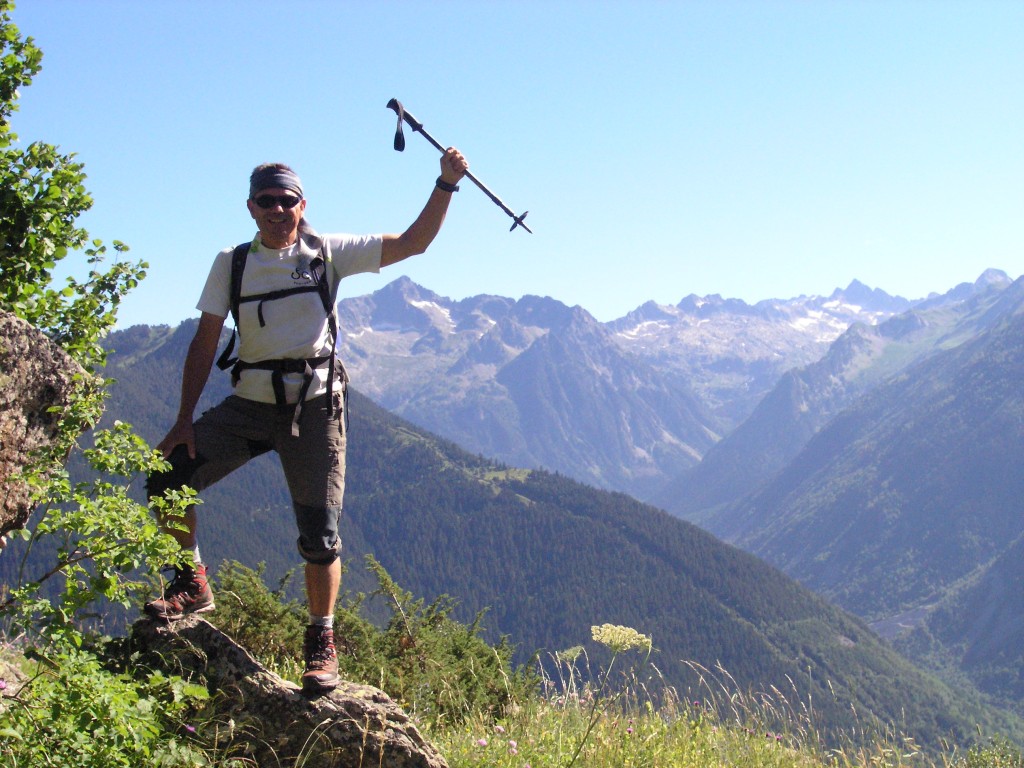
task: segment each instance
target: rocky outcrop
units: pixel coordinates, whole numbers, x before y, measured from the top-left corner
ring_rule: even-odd
[[[20,318],[5,312],[0,312],[0,476],[3,486],[0,502],[0,545],[6,532],[24,527],[32,509],[28,487],[15,478],[30,459],[33,452],[51,445],[56,435],[63,408],[67,405],[75,385],[74,377],[85,372],[70,356],[39,331]]]
[[[369,766],[388,768],[448,768],[445,759],[424,739],[411,719],[383,692],[370,686],[344,682],[333,692],[317,697],[305,697],[297,685],[284,680],[256,661],[246,650],[205,620],[192,615],[172,624],[143,619],[134,623],[131,640],[147,662],[206,685],[219,722],[232,724],[221,747],[229,752],[244,752],[260,766],[290,765],[300,757],[302,765],[311,768],[353,768]]]

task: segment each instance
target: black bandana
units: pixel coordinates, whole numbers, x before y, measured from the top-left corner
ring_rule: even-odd
[[[270,167],[256,173],[251,181],[249,198],[254,198],[262,189],[278,188],[294,191],[299,197],[303,197],[303,188],[299,178],[293,171]]]

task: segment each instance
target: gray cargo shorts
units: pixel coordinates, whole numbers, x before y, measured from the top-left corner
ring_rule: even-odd
[[[339,393],[334,393],[334,407],[329,409],[326,394],[306,401],[302,409],[300,436],[291,434],[294,405],[282,410],[276,404],[256,402],[232,395],[203,414],[194,424],[196,456],[190,459],[184,445],[177,446],[169,457],[173,469],[149,476],[147,487],[149,496],[161,495],[165,489],[187,485],[201,492],[253,458],[272,450],[279,455],[292,500],[299,534],[298,547],[301,556],[309,562],[328,565],[339,556],[341,548],[338,532],[344,490],[346,438],[343,427]]]

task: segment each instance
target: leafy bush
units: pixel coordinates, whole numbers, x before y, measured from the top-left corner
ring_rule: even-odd
[[[52,660],[40,658],[32,664],[38,668],[29,684],[13,692],[6,691],[0,714],[0,762],[10,768],[76,765],[85,768],[113,768],[117,766],[192,766],[206,764],[202,753],[182,739],[167,735],[175,729],[178,717],[192,701],[205,696],[205,690],[156,674],[141,682],[125,674],[111,674],[92,653],[67,652]]]
[[[297,601],[287,597],[289,581],[294,577],[294,571],[287,573],[276,590],[269,590],[264,582],[265,565],[261,563],[255,570],[235,561],[228,560],[221,563],[215,572],[210,572],[210,583],[215,595],[216,611],[210,616],[216,626],[243,646],[263,663],[284,677],[296,677],[302,670],[301,652],[307,616],[304,606]]]
[[[987,745],[978,745],[972,748],[959,760],[954,764],[954,768],[1024,768],[1024,757],[1019,747],[1004,739],[996,739]]]

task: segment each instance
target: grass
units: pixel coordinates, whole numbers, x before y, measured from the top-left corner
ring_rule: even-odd
[[[773,737],[719,727],[717,720],[702,713],[682,717],[676,712],[603,710],[579,753],[578,764],[594,768],[617,766],[692,768],[707,766],[812,766],[822,764],[806,753],[790,748]],[[432,734],[435,743],[453,768],[476,766],[500,768],[564,768],[571,763],[589,724],[588,714],[574,703],[564,704],[548,701],[537,704],[497,725],[478,720],[460,733]]]
[[[578,745],[585,739],[577,764],[593,768],[714,768],[725,766],[748,766],[752,768],[900,768],[1006,768],[1024,766],[1015,747],[999,744],[961,754],[956,750],[937,756],[927,756],[913,744],[897,738],[879,740],[870,745],[827,749],[807,735],[805,723],[771,731],[779,713],[763,700],[755,705],[744,701],[744,718],[737,721],[708,705],[688,703],[667,694],[659,705],[649,701],[615,699],[598,707],[596,724],[589,731],[591,707],[586,694],[575,700],[562,697],[538,699],[499,721],[477,715],[459,728],[431,732],[427,735],[447,759],[452,768],[565,768],[571,764]]]
[[[726,766],[762,768],[1024,768],[1020,748],[1002,740],[964,751],[952,745],[941,753],[927,754],[911,741],[890,730],[864,743],[864,733],[841,735],[827,746],[808,708],[776,691],[755,694],[739,692],[726,672],[702,670],[701,690],[684,697],[665,685],[657,689],[657,669],[643,683],[634,669],[622,673],[617,686],[610,686],[606,675],[586,684],[575,659],[555,658],[555,679],[545,675],[543,689],[548,692],[524,703],[499,720],[482,714],[468,718],[459,728],[428,729],[427,735],[454,768],[568,768],[574,764],[591,768],[719,768]]]

